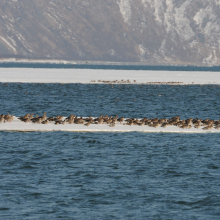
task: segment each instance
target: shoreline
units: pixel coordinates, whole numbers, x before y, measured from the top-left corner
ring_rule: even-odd
[[[165,63],[161,64],[157,63],[148,63],[143,61],[141,62],[126,62],[106,61],[94,61],[72,60],[52,59],[28,59],[22,58],[24,59],[14,58],[0,58],[0,63],[27,63],[34,64],[65,64],[86,65],[111,65],[124,66],[122,65],[129,66],[129,65],[136,66],[155,66],[174,67],[188,67],[186,66],[193,67],[216,67],[213,65],[198,65],[192,64],[186,63],[188,64],[180,63],[175,64]]]

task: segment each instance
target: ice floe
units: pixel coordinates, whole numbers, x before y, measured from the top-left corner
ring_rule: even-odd
[[[23,83],[86,83],[84,84],[95,83],[99,84],[104,83],[108,83],[112,84],[116,83],[141,84],[178,84],[182,85],[191,84],[220,84],[220,74],[217,72],[205,72],[163,71],[137,70],[113,70],[91,69],[42,69],[20,68],[0,68],[0,82]]]
[[[145,124],[144,126],[132,125],[132,126],[120,124],[121,123],[116,123],[115,127],[111,127],[107,124],[92,124],[88,127],[82,124],[68,124],[62,125],[64,124],[55,125],[54,122],[47,124],[43,124],[25,123],[21,121],[16,117],[13,118],[15,119],[11,122],[4,123],[0,123],[0,131],[5,131],[28,132],[34,132],[38,131],[43,132],[43,131],[47,132],[54,131],[77,132],[133,132],[156,133],[220,133],[220,130],[214,129],[214,128],[210,130],[203,130],[202,128],[196,129],[197,128],[184,129],[174,126],[169,126],[165,128],[161,127],[155,127],[157,128],[146,126]]]

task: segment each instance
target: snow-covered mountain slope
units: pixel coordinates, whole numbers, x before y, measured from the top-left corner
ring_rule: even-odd
[[[57,59],[80,60],[103,61],[125,61],[136,62],[140,61],[150,64],[182,64],[205,65],[220,65],[220,0],[104,0],[37,0],[33,1],[29,0],[0,0],[0,58],[15,57],[37,59]]]

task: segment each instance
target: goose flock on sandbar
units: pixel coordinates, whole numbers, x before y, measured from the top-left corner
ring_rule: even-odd
[[[147,126],[156,128],[157,127],[161,127],[165,128],[169,126],[176,126],[183,129],[198,128],[196,129],[202,128],[203,130],[220,129],[220,120],[200,119],[197,118],[195,119],[190,118],[185,120],[181,120],[179,116],[173,117],[169,119],[165,118],[155,118],[151,119],[147,118],[138,119],[134,118],[130,118],[118,117],[118,115],[114,116],[109,116],[111,117],[101,115],[96,118],[91,116],[89,117],[78,117],[72,114],[68,117],[58,115],[55,117],[47,117],[46,112],[44,112],[43,116],[38,116],[38,115],[34,117],[34,114],[27,114],[24,116],[17,118],[21,121],[25,123],[43,124],[47,124],[52,123],[56,125],[75,124],[79,124],[89,126],[92,124],[105,124],[111,127],[115,127],[118,124],[126,125],[131,126]],[[12,122],[15,116],[8,114],[6,115],[0,115],[0,123]]]

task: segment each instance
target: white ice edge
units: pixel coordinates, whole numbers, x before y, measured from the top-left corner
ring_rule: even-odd
[[[215,129],[209,130],[203,130],[202,128],[196,129],[197,128],[186,129],[182,129],[178,127],[174,126],[169,126],[165,128],[159,127],[155,128],[144,125],[145,126],[132,125],[132,126],[120,124],[121,123],[117,123],[115,127],[109,127],[109,125],[105,124],[92,124],[88,127],[84,125],[74,124],[56,125],[53,123],[45,124],[41,124],[25,123],[21,121],[16,117],[15,118],[12,122],[1,123],[0,126],[0,131],[4,131],[25,132],[37,132],[35,131],[44,132],[58,131],[73,132],[131,132],[154,133],[220,133],[220,130]]]
[[[112,82],[116,80],[121,81],[122,79],[125,81],[130,80],[131,84],[136,84],[155,83],[160,82],[160,84],[166,84],[172,82],[182,85],[193,84],[220,84],[220,74],[217,72],[198,72],[176,71],[162,71],[140,70],[122,70],[82,69],[49,69],[21,68],[0,68],[0,82],[5,83],[74,83],[93,84],[97,83],[101,84],[103,82],[98,82],[99,80],[104,81],[108,81]]]

